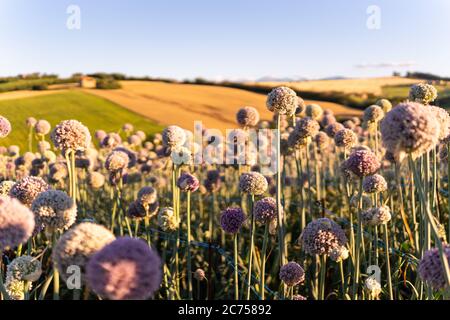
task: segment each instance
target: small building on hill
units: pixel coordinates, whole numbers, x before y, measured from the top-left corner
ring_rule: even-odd
[[[95,78],[86,76],[82,76],[80,80],[80,87],[85,88],[96,88],[97,82]]]

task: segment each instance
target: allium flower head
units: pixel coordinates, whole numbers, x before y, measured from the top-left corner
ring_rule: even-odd
[[[304,301],[302,300],[307,300],[307,298],[299,294],[295,294],[297,295],[293,295],[292,300],[300,300]]]
[[[81,280],[83,283],[85,279],[86,265],[92,255],[114,240],[115,236],[107,229],[101,225],[89,222],[83,222],[71,228],[61,236],[52,252],[52,256],[58,268],[61,277],[65,280],[72,274],[68,268],[73,265],[80,267],[81,275]]]
[[[257,125],[259,121],[260,118],[259,113],[254,107],[246,106],[240,109],[239,109],[236,115],[236,119],[238,124],[244,127],[253,127]]]
[[[338,262],[345,260],[349,257],[349,250],[344,246],[337,246],[333,248],[332,248],[329,254],[331,260]]]
[[[94,171],[93,171],[89,173],[87,181],[90,187],[94,189],[99,189],[104,186],[105,181],[105,177],[102,173]]]
[[[240,190],[244,193],[248,193],[254,195],[262,195],[267,191],[268,185],[267,179],[261,174],[257,172],[250,172],[241,174],[240,178],[239,185]]]
[[[375,175],[368,176],[363,179],[363,188],[364,192],[369,193],[383,192],[387,190],[388,186],[386,181],[383,176],[382,176],[378,174],[373,174]]]
[[[321,126],[324,128],[331,124],[336,122],[337,121],[334,115],[330,114],[324,114],[323,118],[320,121]]]
[[[372,151],[364,149],[359,149],[352,152],[349,157],[344,163],[344,167],[349,170],[354,174],[359,177],[363,177],[375,174],[378,170],[380,168],[381,164],[376,155]]]
[[[298,103],[297,94],[291,89],[287,87],[277,87],[272,90],[268,95],[266,103],[267,108],[272,112],[282,115],[291,115],[295,113]]]
[[[358,142],[358,138],[356,134],[356,133],[349,129],[343,129],[335,133],[334,139],[336,146],[345,148],[346,149],[350,149],[355,146]]]
[[[15,199],[5,196],[0,196],[0,251],[11,248],[13,248],[27,241],[31,236],[35,226],[34,215],[28,208]]]
[[[389,206],[383,205],[382,206],[369,209],[361,213],[361,216],[363,224],[371,226],[376,226],[380,225],[385,224],[391,220],[391,215]]]
[[[65,192],[58,190],[48,190],[39,194],[33,202],[31,208],[35,216],[36,224],[52,231],[58,230],[60,231],[68,229],[76,220],[77,212],[77,208],[72,198],[68,196]]]
[[[144,205],[146,206],[150,204],[155,203],[157,200],[157,192],[155,188],[149,186],[145,186],[140,189],[137,195],[138,200]]]
[[[64,152],[71,151],[76,151],[80,150],[82,151],[89,147],[91,140],[91,136],[89,130],[80,122],[76,120],[64,120],[57,125],[54,129],[51,134],[51,138],[56,148],[60,149]]]
[[[202,269],[198,268],[194,273],[194,278],[199,281],[202,281],[206,279],[205,271]]]
[[[374,299],[378,297],[382,290],[381,288],[381,284],[374,278],[372,277],[368,277],[365,281],[365,288],[366,290],[369,294],[372,299]]]
[[[306,106],[306,108],[305,113],[307,117],[309,117],[315,120],[319,120],[322,116],[323,114],[323,110],[320,105],[316,104],[310,104]]]
[[[345,246],[347,243],[347,238],[341,227],[333,221],[327,218],[320,218],[310,222],[305,228],[302,233],[299,240],[304,251],[310,255],[320,255],[325,254],[329,255],[334,248],[338,246]]]
[[[25,205],[31,207],[32,203],[37,196],[42,192],[46,191],[50,189],[49,185],[41,178],[32,176],[27,176],[15,183],[12,187],[10,191],[10,196],[17,199]]]
[[[326,127],[325,126],[325,131],[328,135],[329,137],[334,138],[335,134],[339,131],[345,129],[345,128],[341,123],[337,122],[330,124]]]
[[[434,113],[435,117],[439,123],[440,127],[439,140],[447,142],[450,140],[450,116],[447,110],[443,108],[435,106],[428,106],[428,108],[430,108],[432,113]]]
[[[105,168],[110,172],[115,172],[119,171],[124,170],[128,167],[129,159],[128,155],[125,152],[121,151],[112,151],[107,157],[105,163]]]
[[[193,163],[192,153],[188,148],[181,146],[179,146],[171,149],[171,157],[172,161],[174,164],[179,166],[184,165],[189,165]]]
[[[319,150],[325,150],[329,145],[329,139],[328,135],[325,132],[319,131],[314,138],[315,143],[316,143]]]
[[[409,94],[409,99],[412,101],[427,105],[436,100],[438,94],[436,89],[433,85],[423,83],[419,83],[412,86],[411,86]]]
[[[395,107],[388,113],[387,113],[380,126],[383,143],[386,149],[394,155],[396,159],[400,161],[409,153],[415,158],[432,149],[438,143],[440,131],[440,124],[429,109],[418,103],[412,102],[400,103]]]
[[[8,293],[9,297],[13,300],[24,300],[25,298],[25,282],[23,281],[12,278],[6,278],[5,285],[6,292]]]
[[[94,255],[87,264],[87,281],[90,288],[102,297],[113,300],[142,300],[150,298],[160,286],[162,279],[161,260],[158,254],[147,245],[143,240],[127,237],[121,237],[106,246]]]
[[[281,267],[280,270],[279,276],[282,281],[288,286],[294,286],[304,281],[305,279],[305,274],[304,270],[298,263],[291,261]]]
[[[308,117],[307,117],[300,119],[296,124],[294,131],[296,131],[299,137],[302,138],[311,138],[315,136],[319,131],[320,130],[320,126],[318,122],[312,118]]]
[[[262,199],[255,202],[253,210],[254,215],[256,220],[262,223],[266,223],[269,222],[277,217],[277,204],[275,199],[271,197],[267,197]]]
[[[32,128],[36,125],[37,121],[34,117],[29,117],[26,119],[26,123],[27,127]]]
[[[382,120],[385,114],[381,106],[375,105],[371,105],[364,110],[364,113],[363,118],[365,122],[370,123],[376,123]]]
[[[168,232],[172,232],[177,230],[179,225],[179,221],[178,221],[172,208],[168,207],[160,209],[160,210],[158,214],[158,219],[157,217],[159,227],[164,231]]]
[[[134,128],[134,126],[133,125],[129,123],[125,123],[122,127],[122,130],[127,133],[129,133],[133,132]]]
[[[14,181],[7,180],[3,180],[5,181],[0,182],[0,196],[9,196],[9,193],[11,189],[15,183]]]
[[[33,282],[38,280],[42,272],[41,262],[35,258],[25,255],[24,256],[20,256],[14,259],[7,267],[7,276],[21,281],[28,281]]]
[[[237,207],[230,207],[222,211],[220,218],[220,223],[223,230],[228,233],[234,234],[238,232],[242,226],[246,218],[244,213],[241,208]]]
[[[173,125],[172,125],[170,126],[169,126],[163,131],[162,138],[164,146],[169,147],[177,147],[181,146],[185,143],[186,139],[186,135],[185,131],[181,128],[177,126]]]
[[[438,248],[432,248],[424,253],[422,258],[419,263],[418,270],[421,279],[429,285],[436,290],[447,289],[446,281],[444,273],[445,272],[441,261],[439,250]],[[450,247],[448,244],[444,244],[444,254],[449,264],[450,264]]]
[[[392,109],[392,105],[390,101],[386,99],[381,99],[376,102],[376,105],[380,106],[383,110],[385,114],[386,113],[388,112]]]
[[[189,173],[182,173],[178,179],[177,181],[177,185],[180,190],[184,192],[194,192],[198,189],[200,184],[198,179],[193,175]]]
[[[100,144],[102,148],[114,148],[118,146],[122,143],[122,140],[119,134],[112,132],[103,137]]]
[[[96,139],[100,142],[107,136],[107,133],[103,130],[96,130],[94,135]]]
[[[45,120],[38,120],[34,127],[36,133],[42,135],[46,135],[50,132],[51,128],[51,126],[49,122]]]
[[[11,131],[11,125],[8,119],[2,116],[0,116],[0,138],[4,138],[7,136],[8,136]]]

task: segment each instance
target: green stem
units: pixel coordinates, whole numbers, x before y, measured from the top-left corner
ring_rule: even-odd
[[[268,240],[269,222],[266,222],[265,225],[264,229],[264,233],[263,244],[261,254],[261,266],[260,270],[261,274],[260,279],[260,292],[261,300],[265,300],[265,271],[266,255]]]
[[[235,233],[234,236],[234,282],[234,296],[235,300],[239,300],[239,288],[238,269],[238,233]]]

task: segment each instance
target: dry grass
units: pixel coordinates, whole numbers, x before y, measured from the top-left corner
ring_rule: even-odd
[[[333,80],[321,80],[313,81],[291,82],[282,83],[280,82],[271,82],[249,83],[247,84],[266,86],[274,86],[285,85],[290,87],[299,91],[307,91],[322,92],[327,91],[331,92],[333,91],[338,92],[360,94],[368,94],[381,95],[383,86],[409,85],[421,82],[424,80],[414,79],[410,79],[399,77],[382,77],[380,78],[345,79]]]
[[[94,90],[84,89],[88,92],[105,98],[157,122],[164,125],[175,124],[193,131],[194,121],[201,120],[206,127],[223,130],[236,127],[235,120],[235,115],[238,108],[246,105],[253,106],[259,110],[262,119],[270,119],[272,115],[265,107],[266,96],[238,89],[204,85],[173,84],[160,82],[132,81],[122,81],[122,89],[114,90]],[[339,115],[359,115],[361,111],[333,103],[310,100],[306,103],[318,103],[325,109],[330,109]]]
[[[21,90],[19,91],[14,91],[2,93],[0,93],[0,101],[17,99],[34,97],[43,96],[56,93],[55,90],[45,90],[39,91],[25,90]],[[61,90],[56,91],[59,93],[63,93],[65,91]]]

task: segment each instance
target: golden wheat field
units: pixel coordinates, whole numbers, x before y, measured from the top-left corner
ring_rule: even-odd
[[[238,89],[207,85],[196,85],[141,81],[121,81],[122,88],[117,90],[86,90],[90,93],[103,97],[150,119],[165,125],[174,124],[192,130],[194,121],[201,120],[206,127],[224,130],[233,126],[236,121],[236,109],[243,106],[253,106],[259,111],[262,119],[269,120],[272,116],[265,106],[267,96]],[[323,109],[330,109],[338,116],[351,116],[363,114],[360,110],[353,109],[339,104],[321,101],[305,100],[307,104],[320,104]]]
[[[327,92],[340,92],[350,94],[350,93],[357,94],[368,94],[381,95],[383,86],[411,85],[417,83],[424,82],[418,79],[414,79],[398,77],[380,77],[376,78],[347,79],[327,80],[318,80],[295,82],[249,82],[248,84],[254,85],[276,87],[276,86],[285,85],[299,91]]]

